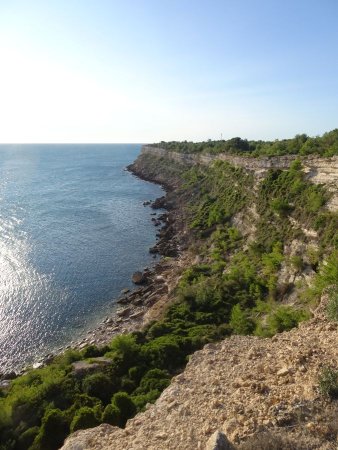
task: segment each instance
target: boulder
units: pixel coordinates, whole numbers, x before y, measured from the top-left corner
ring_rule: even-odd
[[[138,284],[143,284],[146,280],[146,279],[143,273],[139,271],[137,271],[132,275],[132,279],[133,283]]]
[[[151,207],[154,209],[160,209],[165,208],[166,202],[166,200],[164,196],[158,198],[152,203]]]
[[[216,431],[208,440],[206,445],[205,450],[235,450],[235,448],[229,441],[224,433],[220,431]]]
[[[9,371],[11,372],[4,373],[2,376],[2,379],[7,380],[12,380],[16,378],[17,378],[17,374],[13,371]]]
[[[108,366],[112,364],[112,360],[108,358],[102,357],[96,357],[98,358],[93,358],[92,357],[91,362],[83,361],[77,361],[72,363],[72,367],[74,375],[77,376],[81,377],[94,372],[101,369],[103,367]]]
[[[11,380],[2,380],[4,381],[0,381],[0,389],[4,391],[10,390],[9,389],[11,385]]]

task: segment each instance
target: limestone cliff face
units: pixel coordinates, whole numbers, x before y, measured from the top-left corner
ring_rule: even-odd
[[[232,155],[223,153],[215,155],[205,154],[185,154],[176,152],[172,152],[159,148],[145,145],[142,148],[140,161],[143,155],[151,155],[155,157],[164,157],[181,164],[190,165],[194,165],[198,164],[207,165],[219,160],[226,161],[237,167],[243,167],[248,170],[252,171],[258,176],[263,176],[266,171],[272,168],[279,169],[287,169],[294,160],[299,158],[298,156],[290,155],[282,156],[254,158]],[[338,157],[322,158],[316,156],[300,157],[304,170],[310,180],[317,184],[325,184],[333,195],[327,207],[333,211],[338,211]]]

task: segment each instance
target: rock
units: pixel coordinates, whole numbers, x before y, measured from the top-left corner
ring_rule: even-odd
[[[144,315],[144,311],[138,311],[130,315],[129,319],[136,319]]]
[[[229,441],[224,433],[220,431],[216,431],[209,439],[206,444],[205,450],[235,450],[235,448]]]
[[[127,296],[126,297],[122,297],[117,300],[116,303],[121,304],[128,304],[131,300],[131,298]]]
[[[156,209],[158,209],[165,208],[165,204],[166,200],[164,196],[158,198],[151,204],[151,208]]]
[[[0,382],[0,389],[5,390],[3,391],[7,391],[10,387],[11,383],[11,380],[4,380]]]
[[[43,362],[37,362],[35,363],[34,363],[32,367],[34,368],[32,369],[37,369],[42,367],[43,366]]]
[[[50,353],[46,355],[45,355],[43,359],[43,364],[46,365],[50,364],[54,359],[55,356],[51,353]]]
[[[121,294],[126,294],[131,291],[130,290],[129,288],[125,288],[121,290]]]
[[[121,317],[125,317],[129,315],[130,315],[131,311],[132,313],[132,308],[130,307],[126,307],[126,308],[119,310],[118,310],[116,314]]]
[[[6,373],[1,377],[6,380],[11,380],[17,378],[17,374],[13,371]]]
[[[72,365],[73,371],[76,376],[83,376],[89,373],[95,372],[97,370],[103,367],[104,367],[108,366],[112,364],[112,360],[108,358],[102,357],[98,357],[96,358],[92,358],[92,362],[80,361],[73,362]]]
[[[289,369],[287,368],[283,368],[281,369],[277,372],[277,376],[280,377],[281,377],[285,376],[289,374]]]
[[[138,271],[132,275],[132,279],[133,283],[138,284],[143,284],[146,280],[146,278],[142,272]]]

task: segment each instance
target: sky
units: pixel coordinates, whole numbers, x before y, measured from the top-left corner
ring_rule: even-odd
[[[174,140],[200,140],[239,137],[250,139],[275,139],[288,138],[300,133],[316,136],[338,127],[338,0],[71,0],[0,0],[0,143],[141,143]]]

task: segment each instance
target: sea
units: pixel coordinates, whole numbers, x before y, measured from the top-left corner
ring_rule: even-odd
[[[124,169],[136,159],[142,145],[131,144],[77,145],[26,145],[0,145],[0,373],[17,370],[37,362],[42,356],[59,350],[78,338],[94,327],[116,308],[116,300],[122,288],[132,288],[131,274],[152,264],[153,260],[148,250],[156,241],[156,230],[152,224],[150,208],[143,205],[143,201],[152,200],[164,194],[160,186],[141,180]]]

